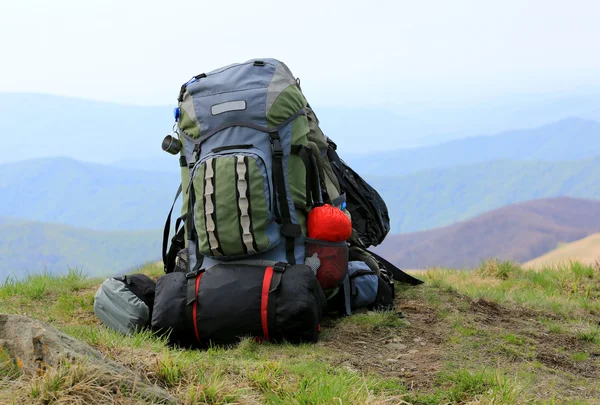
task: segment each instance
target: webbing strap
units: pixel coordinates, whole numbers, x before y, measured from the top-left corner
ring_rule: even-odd
[[[195,336],[198,343],[201,343],[201,339],[199,333],[197,321],[197,299],[200,283],[202,278],[204,274],[204,270],[199,273],[193,272],[186,274],[187,282],[187,288],[186,299],[188,324],[192,324],[194,331]]]
[[[282,149],[278,132],[270,133],[273,156],[273,176],[279,201],[279,205],[281,220],[281,234],[285,237],[286,257],[289,264],[295,264],[295,238],[301,235],[301,228],[299,224],[293,224],[292,221],[287,196],[285,180],[285,175],[283,165],[283,158],[284,154]]]
[[[167,252],[168,242],[170,231],[172,213],[176,202],[180,195],[182,191],[182,184],[180,184],[177,191],[173,202],[165,223],[163,234],[162,253],[162,257],[164,269],[165,273],[167,273]]]
[[[292,145],[291,153],[298,155],[303,162],[306,170],[306,203],[308,208],[322,203],[322,195],[320,187],[319,173],[318,168],[314,159],[313,151],[311,148],[301,145]]]
[[[240,232],[242,244],[246,254],[255,254],[258,250],[254,235],[251,213],[251,205],[249,191],[249,181],[248,158],[247,156],[242,157],[236,156],[234,160],[235,168],[235,174],[236,192]]]
[[[189,260],[189,266],[191,271],[197,271],[203,263],[203,255],[200,253],[198,236],[195,227],[193,217],[194,217],[193,213],[195,201],[195,193],[193,183],[191,180],[190,183],[187,213],[185,221],[187,233]],[[195,251],[191,252],[192,247]]]

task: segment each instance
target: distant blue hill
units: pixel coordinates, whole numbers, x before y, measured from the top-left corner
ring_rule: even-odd
[[[0,215],[32,220],[57,222],[83,228],[103,230],[139,230],[160,228],[165,219],[181,177],[176,173],[156,173],[145,171],[124,169],[93,163],[86,163],[66,158],[47,158],[0,165]]]
[[[600,155],[600,122],[575,118],[571,118],[533,129],[509,131],[490,136],[480,136],[451,141],[434,146],[421,148],[393,150],[360,156],[350,156],[345,159],[357,172],[370,174],[387,173],[391,170],[397,175],[442,168],[479,163],[501,159],[528,161],[559,161],[584,159]]]
[[[109,232],[95,231],[52,223],[19,220],[0,217],[0,284],[9,276],[20,278],[29,273],[33,274],[47,271],[56,274],[65,274],[71,267],[92,275],[116,275],[133,269],[149,261],[156,261],[160,259],[161,234],[160,230],[131,232]]]
[[[0,165],[0,215],[49,222],[58,222],[78,227],[102,230],[154,230],[162,227],[180,178],[178,173],[156,173],[81,162],[63,158],[36,160]],[[393,233],[401,233],[436,228],[512,203],[548,197],[564,196],[595,199],[600,199],[600,157],[582,160],[555,162],[523,162],[504,160],[431,170],[408,175],[390,176],[389,170],[378,175],[365,175],[366,179],[381,192],[390,210]]]
[[[173,158],[160,150],[161,139],[172,129],[173,122],[172,111],[177,101],[161,106],[136,106],[33,93],[0,93],[0,133],[2,140],[0,151],[0,162],[18,161],[42,157],[66,156],[80,160],[111,164],[117,162],[121,167],[175,170],[172,165]],[[490,134],[514,128],[531,128],[570,117],[600,120],[600,94],[593,93],[588,95],[573,95],[531,96],[513,95],[494,102],[479,104],[459,102],[449,104],[429,103],[359,107],[344,107],[344,100],[340,100],[340,106],[319,106],[319,100],[310,100],[315,107],[325,133],[337,142],[342,153],[347,156],[367,153],[371,150],[388,150],[436,145],[441,142],[481,134]],[[179,89],[174,89],[174,98]]]
[[[566,196],[587,199],[600,199],[600,157],[590,159],[559,162],[521,162],[506,160],[495,161],[442,169],[438,169],[400,176],[388,177],[366,177],[380,193],[386,202],[390,212],[392,233],[403,233],[433,229],[460,221],[472,218],[478,215],[510,204],[545,198]]]

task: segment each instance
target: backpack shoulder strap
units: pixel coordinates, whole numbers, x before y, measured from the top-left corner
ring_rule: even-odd
[[[177,200],[182,191],[182,184],[180,184],[175,196],[173,203],[166,220],[164,229],[163,233],[162,254],[163,263],[166,274],[167,272],[167,251],[171,222],[171,218],[174,207]]]

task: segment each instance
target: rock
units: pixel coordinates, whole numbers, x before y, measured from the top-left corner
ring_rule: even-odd
[[[109,374],[123,376],[122,382],[126,382],[144,397],[162,403],[177,403],[176,399],[163,389],[145,384],[130,370],[124,366],[107,358],[102,353],[45,323],[20,315],[0,314],[0,348],[9,354],[15,363],[26,373],[32,374],[36,373],[41,374],[49,367],[57,367],[63,360],[76,361],[81,360],[97,367]]]

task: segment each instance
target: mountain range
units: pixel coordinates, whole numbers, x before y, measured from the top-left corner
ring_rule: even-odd
[[[86,163],[67,158],[43,158],[39,159],[0,165],[0,215],[47,222],[55,222],[83,228],[102,230],[142,230],[159,228],[165,219],[180,181],[179,175],[175,173],[154,173],[145,171],[124,169],[93,163]]]
[[[521,161],[557,161],[586,159],[600,155],[600,122],[576,118],[570,118],[531,129],[513,130],[487,136],[470,137],[421,148],[391,150],[362,156],[352,155],[345,159],[357,172],[371,175],[388,172],[390,167],[394,167],[394,175],[399,175],[441,168],[446,168],[506,159]]]
[[[386,202],[390,213],[392,233],[403,233],[436,228],[454,223],[506,205],[540,198],[565,196],[592,199],[600,199],[600,157],[591,159],[560,162],[521,162],[505,160],[481,163],[444,169],[438,169],[395,177],[380,177],[368,178],[370,182],[379,192]]]
[[[180,179],[178,173],[162,173],[116,168],[111,166],[81,162],[65,158],[48,158],[0,165],[0,215],[46,222],[57,222],[78,227],[100,230],[139,230],[158,229],[163,226]],[[394,177],[365,177],[382,195],[390,212],[392,233],[404,233],[437,228],[512,203],[547,197],[566,196],[584,198],[600,198],[600,158],[566,162],[533,162],[495,161]]]
[[[526,97],[513,104],[508,100],[480,106],[444,108],[432,105],[414,105],[401,113],[393,108],[360,108],[316,107],[323,130],[337,142],[341,156],[379,191],[389,207],[392,230],[383,246],[402,267],[420,267],[428,265],[470,266],[486,254],[526,260],[595,230],[572,223],[555,222],[570,210],[583,209],[590,215],[597,215],[594,203],[577,199],[600,199],[600,95],[592,94],[568,97],[554,96],[544,100]],[[36,271],[45,268],[63,272],[67,266],[82,266],[89,272],[119,271],[159,256],[160,232],[180,178],[177,158],[160,151],[161,138],[172,128],[172,106],[132,106],[46,95],[0,93],[0,134],[4,135],[0,156],[0,219],[0,279],[8,272]],[[487,238],[499,232],[502,239]],[[514,234],[507,231],[504,217]],[[429,254],[432,262],[422,259]]]
[[[600,231],[600,201],[593,201],[561,197],[557,198],[536,200],[507,206],[487,213],[472,219],[434,230],[415,233],[388,236],[382,245],[376,247],[375,251],[393,263],[405,268],[447,267],[460,269],[471,268],[488,258],[526,262],[556,248],[559,244],[578,240]]]
[[[0,93],[0,132],[3,136],[3,146],[0,150],[0,163],[44,157],[66,156],[80,160],[111,164],[118,162],[127,165],[152,158],[151,171],[157,166],[167,168],[173,160],[160,149],[161,140],[173,128],[173,113],[179,88],[173,91],[173,103],[157,106],[139,106],[32,93]],[[471,136],[496,133],[516,128],[533,128],[570,117],[579,117],[590,120],[600,120],[600,93],[594,90],[586,93],[532,95],[517,94],[478,103],[470,103],[457,101],[444,103],[405,103],[397,105],[361,107],[319,106],[317,100],[309,100],[314,105],[325,133],[337,142],[343,155],[348,157],[368,154],[369,150],[383,151],[436,145],[442,142]],[[364,147],[368,138],[369,148]]]
[[[37,273],[44,270],[56,274],[63,274],[70,268],[76,268],[90,275],[104,275],[119,274],[150,261],[159,260],[161,255],[161,232],[157,230],[153,231],[98,231],[72,227],[60,224],[20,220],[0,217],[0,284],[9,276],[23,277],[26,273]]]

